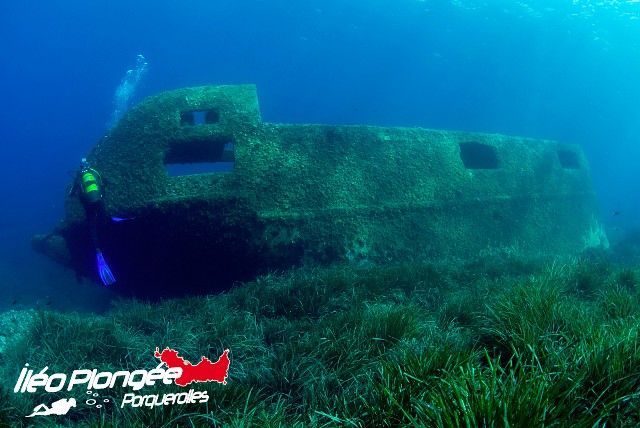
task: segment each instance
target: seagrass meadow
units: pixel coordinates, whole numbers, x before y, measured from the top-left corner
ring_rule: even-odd
[[[151,427],[248,427],[331,426],[520,427],[634,427],[640,425],[640,327],[640,266],[616,263],[610,253],[593,251],[574,258],[522,258],[510,250],[487,252],[465,261],[304,268],[261,276],[221,294],[150,302],[122,299],[103,315],[64,313],[43,310],[13,311],[2,314],[1,326],[5,338],[1,354],[2,392],[0,419],[1,426],[86,427],[144,426]],[[70,394],[15,394],[12,388],[25,361],[35,368],[49,367],[50,372],[68,372],[81,368],[96,368],[100,371],[151,369],[157,365],[153,350],[172,345],[191,362],[202,356],[216,357],[226,348],[232,350],[228,384],[202,383],[195,388],[209,393],[208,403],[146,408],[119,407],[119,400],[126,391],[119,387],[104,393],[112,402],[99,410],[85,405],[84,390],[74,395],[79,405],[64,416],[24,418],[35,406]],[[177,386],[152,387],[153,393],[176,392]]]

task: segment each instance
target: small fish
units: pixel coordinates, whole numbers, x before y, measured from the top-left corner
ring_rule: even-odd
[[[619,216],[621,213],[621,211],[615,210],[612,213],[613,216]]]

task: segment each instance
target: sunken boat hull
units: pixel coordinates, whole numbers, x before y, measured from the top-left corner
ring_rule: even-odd
[[[336,263],[379,263],[449,258],[467,259],[494,249],[507,249],[523,254],[571,254],[606,241],[597,222],[597,211],[587,162],[579,147],[551,141],[466,132],[363,126],[293,125],[262,123],[254,85],[185,88],[149,98],[130,111],[94,148],[87,158],[104,177],[106,210],[109,216],[127,217],[127,222],[105,222],[100,231],[101,246],[118,280],[117,289],[143,296],[218,291],[237,281],[250,279],[261,273],[300,265]],[[84,211],[77,197],[69,196],[64,219],[50,235],[33,237],[35,248],[83,275],[95,277],[94,253],[88,237]]]

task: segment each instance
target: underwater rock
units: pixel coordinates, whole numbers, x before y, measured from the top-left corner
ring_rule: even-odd
[[[522,254],[569,254],[581,251],[598,215],[586,159],[578,146],[504,135],[422,129],[363,126],[292,125],[261,122],[255,85],[184,88],[150,97],[128,112],[90,152],[88,159],[104,178],[107,215],[131,219],[107,224],[100,231],[101,247],[118,281],[115,289],[143,296],[163,296],[193,292],[212,292],[227,288],[235,281],[250,279],[261,273],[305,264],[364,263],[470,257],[490,248],[509,248]],[[48,238],[34,237],[34,248],[85,275],[95,278],[95,262],[82,207],[76,195],[67,197],[64,219]]]

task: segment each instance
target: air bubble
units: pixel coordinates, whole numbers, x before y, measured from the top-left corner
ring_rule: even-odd
[[[135,69],[127,70],[115,92],[113,100],[114,110],[109,124],[109,128],[113,127],[124,113],[127,111],[131,103],[132,98],[140,81],[146,73],[148,67],[148,63],[143,55],[139,54],[136,59],[136,64]]]
[[[94,405],[96,402],[96,400],[94,399],[88,399],[87,401],[86,399],[86,404],[90,406]]]

